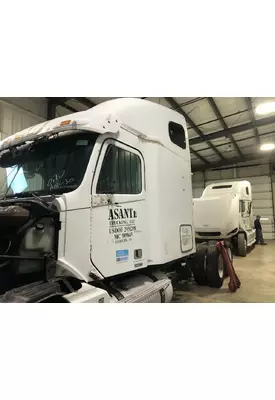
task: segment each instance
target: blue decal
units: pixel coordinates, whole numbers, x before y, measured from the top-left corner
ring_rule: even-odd
[[[116,253],[116,261],[119,262],[123,262],[128,261],[129,255],[129,251],[127,250],[117,250]]]

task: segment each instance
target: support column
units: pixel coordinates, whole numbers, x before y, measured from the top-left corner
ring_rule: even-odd
[[[274,233],[275,229],[275,202],[274,200],[275,196],[274,192],[275,188],[275,178],[273,170],[273,166],[274,164],[270,159],[269,166],[269,173],[271,185],[272,204],[273,215],[272,226],[272,230]]]
[[[50,120],[55,118],[56,116],[56,108],[57,104],[52,100],[54,99],[48,99],[47,112],[47,120]]]

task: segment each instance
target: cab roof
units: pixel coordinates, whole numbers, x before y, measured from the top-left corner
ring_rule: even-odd
[[[150,140],[157,140],[168,146],[171,146],[171,141],[168,134],[168,125],[169,121],[175,122],[184,126],[187,146],[188,146],[188,141],[186,125],[184,117],[175,111],[149,101],[135,98],[121,98],[104,102],[88,110],[75,113],[44,122],[16,133],[3,140],[0,144],[0,151],[26,142],[35,140],[49,134],[73,130],[82,130],[94,132],[99,134],[114,133],[118,133],[121,127],[137,135],[145,136]]]

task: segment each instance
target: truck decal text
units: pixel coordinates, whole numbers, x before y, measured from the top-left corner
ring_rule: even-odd
[[[137,212],[132,208],[114,208],[109,210],[109,234],[113,236],[113,240],[115,244],[118,244],[132,241],[133,236],[136,230],[136,224]]]
[[[135,210],[131,208],[117,208],[113,209],[110,209],[109,212],[109,220],[125,219],[130,218],[137,218],[137,214]]]

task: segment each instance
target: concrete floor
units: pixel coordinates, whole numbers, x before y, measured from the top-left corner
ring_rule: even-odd
[[[229,278],[226,278],[221,289],[214,289],[207,287],[199,286],[194,283],[188,283],[180,284],[175,289],[173,303],[196,303],[200,302],[205,303],[221,302],[232,303],[275,302],[275,240],[267,242],[268,246],[255,246],[255,249],[244,258],[240,257],[234,257],[234,268],[241,282],[241,287],[234,293],[230,293],[228,288]]]

